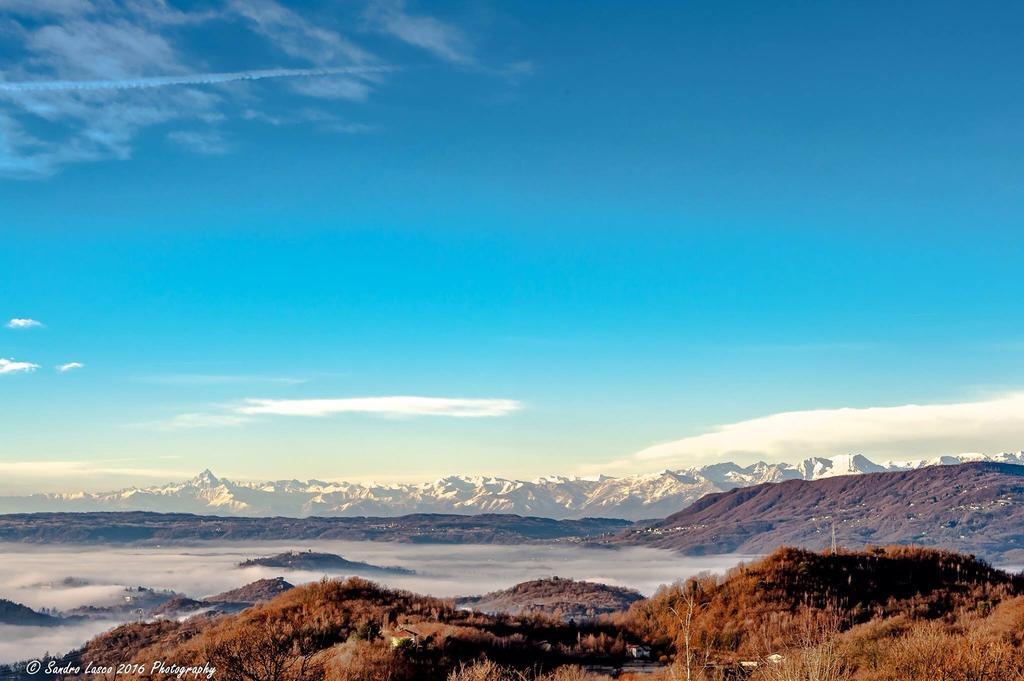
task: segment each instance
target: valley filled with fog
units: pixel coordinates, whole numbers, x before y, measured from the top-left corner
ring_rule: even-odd
[[[296,549],[338,554],[350,560],[414,570],[415,574],[364,574],[369,579],[389,586],[441,597],[479,594],[508,587],[523,581],[554,575],[630,587],[650,596],[657,587],[704,571],[720,572],[750,557],[731,555],[687,558],[671,552],[644,548],[597,549],[572,546],[418,545],[371,542],[318,541],[312,542],[211,543],[169,547],[0,544],[5,570],[0,579],[0,597],[37,609],[65,611],[83,606],[108,606],[123,598],[125,586],[175,591],[195,599],[236,588],[262,578],[281,576],[295,585],[345,573],[280,569],[260,566],[237,568],[243,560]],[[119,622],[100,619],[52,627],[0,625],[0,663],[66,652]]]

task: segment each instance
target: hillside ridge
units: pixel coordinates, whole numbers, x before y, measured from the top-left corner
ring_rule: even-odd
[[[708,495],[694,504],[660,521],[629,529],[617,538],[616,542],[672,549],[693,555],[724,553],[767,553],[782,545],[821,549],[830,546],[834,532],[837,544],[853,548],[876,544],[917,544],[966,552],[993,560],[1012,561],[1024,556],[1024,466],[992,462],[976,462],[953,467],[935,467],[899,472],[884,472],[811,481],[795,480],[760,485]]]

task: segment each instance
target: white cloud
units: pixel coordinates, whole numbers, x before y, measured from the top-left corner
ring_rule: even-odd
[[[27,50],[54,71],[82,79],[109,78],[119,79],[146,72],[177,72],[180,68],[175,50],[167,39],[136,22],[118,19],[96,21],[76,19],[41,25],[25,35]]]
[[[519,410],[523,405],[516,400],[502,399],[471,399],[404,396],[372,397],[328,399],[293,399],[289,400],[251,399],[246,400],[246,406],[236,408],[236,413],[252,415],[325,416],[344,413],[357,413],[396,417],[407,416],[490,417],[504,416]]]
[[[222,155],[228,153],[231,145],[216,131],[172,131],[167,134],[167,139],[193,152],[208,155]]]
[[[7,328],[16,329],[23,329],[40,327],[44,326],[40,321],[29,318],[13,318],[6,324]]]
[[[0,461],[0,475],[7,477],[14,476],[29,478],[46,478],[64,476],[86,476],[90,477],[107,476],[126,476],[164,479],[189,476],[190,472],[183,469],[170,469],[150,468],[127,464],[135,460],[117,459],[108,460],[43,460],[21,461]]]
[[[348,77],[326,77],[293,82],[292,88],[297,94],[325,99],[338,99],[361,102],[367,100],[372,90],[369,82],[364,79],[359,79]]]
[[[1019,449],[1024,441],[1024,392],[1017,392],[972,402],[877,407],[824,409],[784,412],[719,426],[709,432],[653,446],[636,453],[630,459],[613,463],[609,467],[667,467],[688,466],[729,459],[744,463],[760,459],[793,460],[808,456],[828,456],[850,453],[859,453],[871,456],[904,458],[967,451],[1005,451]]]
[[[182,413],[168,420],[154,425],[163,430],[182,430],[217,427],[229,427],[241,425],[250,421],[249,417],[230,414],[208,413]]]
[[[522,409],[522,402],[509,399],[486,399],[409,396],[381,396],[373,397],[322,399],[270,399],[248,398],[240,405],[221,405],[220,411],[183,413],[162,421],[132,424],[128,427],[151,428],[161,430],[182,430],[241,426],[260,416],[283,416],[324,417],[340,414],[360,414],[394,418],[424,416],[459,418],[477,418],[505,416]]]
[[[307,60],[315,64],[333,64],[341,60],[359,63],[366,63],[374,60],[373,56],[338,33],[306,19],[299,14],[271,0],[232,0],[229,4],[231,11],[245,19],[254,31],[268,39],[280,49],[290,56]]]
[[[296,385],[305,383],[306,379],[297,377],[251,374],[162,374],[158,375],[139,376],[136,380],[148,383],[171,385],[182,385],[186,386],[199,385],[215,385],[241,383],[272,383],[290,385]]]
[[[21,178],[48,177],[70,163],[131,159],[139,133],[152,126],[183,123],[200,134],[202,127],[236,114],[235,104],[243,100],[250,106],[266,93],[244,89],[241,83],[271,79],[295,81],[302,94],[315,97],[365,99],[372,83],[379,83],[388,67],[332,30],[267,0],[215,3],[208,12],[182,12],[158,0],[139,0],[128,3],[0,0],[0,13],[7,9],[5,28],[10,58],[0,57],[0,175]],[[213,33],[222,22],[240,23],[267,43],[272,64],[299,59],[307,63],[291,68],[257,69],[219,72],[195,69],[210,62],[208,55],[196,53],[195,43],[183,31]],[[193,136],[178,141],[203,154],[224,147]],[[308,81],[319,79],[327,81],[318,88]]]
[[[79,362],[70,362],[62,364],[56,366],[57,371],[61,373],[65,373],[74,370],[79,369],[84,367],[84,364]]]
[[[172,77],[184,79],[190,70],[171,44],[141,17],[126,10],[110,17],[84,18],[91,12],[99,13],[91,4],[83,1],[81,16],[52,23],[34,21],[19,25],[22,49],[18,59],[5,70],[0,97],[0,174],[27,178],[48,176],[69,163],[131,158],[136,135],[145,127],[180,119],[203,119],[218,114],[220,97],[189,87],[155,89],[145,86],[146,79]],[[138,80],[144,87],[117,89]]]
[[[32,372],[39,368],[38,364],[27,362],[21,362],[10,359],[0,358],[0,375],[19,373],[25,373]]]
[[[481,399],[408,396],[373,397],[326,399],[247,399],[242,406],[236,406],[220,412],[197,412],[183,413],[163,421],[132,424],[129,426],[165,430],[183,430],[240,426],[250,422],[259,416],[285,416],[324,417],[339,414],[361,414],[395,418],[421,416],[461,418],[501,417],[520,410],[523,406],[519,401],[507,399]]]
[[[74,16],[82,14],[87,5],[79,0],[0,0],[0,10],[11,13],[35,17],[47,15]]]
[[[132,158],[140,134],[152,127],[190,130],[177,141],[199,153],[228,151],[222,141],[197,138],[209,124],[221,125],[248,110],[295,111],[295,99],[365,101],[385,83],[388,60],[355,43],[345,26],[376,31],[428,51],[449,62],[481,69],[462,30],[426,14],[409,14],[403,2],[372,0],[368,11],[336,4],[322,7],[269,0],[213,0],[197,10],[179,10],[163,0],[0,0],[0,25],[6,50],[0,56],[0,176],[31,178],[48,177],[70,164]],[[216,70],[222,55],[208,47],[224,30],[235,34],[265,61],[244,65],[237,71]],[[335,132],[364,132],[373,126],[343,123],[335,128],[316,126]],[[282,81],[282,87],[257,87],[248,81]],[[243,68],[250,66],[286,66],[290,68]]]
[[[414,46],[425,50],[445,60],[460,64],[471,64],[475,61],[472,55],[468,41],[460,30],[433,17],[412,15],[407,12],[404,0],[374,0],[366,12],[366,18],[371,27]]]

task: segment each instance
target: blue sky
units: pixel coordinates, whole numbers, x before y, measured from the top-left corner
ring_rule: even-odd
[[[0,316],[43,323],[0,330],[0,491],[107,487],[183,477],[207,466],[224,475],[259,478],[421,479],[456,473],[506,475],[633,473],[729,458],[746,461],[859,451],[883,459],[1024,448],[1024,322],[1021,317],[1023,94],[1019,86],[1024,10],[1014,3],[719,3],[318,3],[0,0]]]

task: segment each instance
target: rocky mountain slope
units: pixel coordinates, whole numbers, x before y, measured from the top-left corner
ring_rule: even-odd
[[[956,550],[1011,564],[1024,559],[1024,466],[980,461],[956,466],[937,466],[901,472],[882,472],[809,481],[795,480],[754,486],[709,495],[689,507],[658,522],[628,530],[618,538],[619,542],[679,550],[689,554],[738,553],[764,554],[782,545],[822,549],[830,546],[834,530],[836,545],[857,549],[866,545],[917,544]]]
[[[817,480],[834,476],[911,469],[939,464],[954,464],[988,458],[980,455],[950,456],[927,460],[875,463],[858,454],[828,458],[812,457],[795,464],[763,462],[745,466],[729,462],[648,475],[592,478],[546,477],[528,481],[489,477],[452,476],[429,483],[383,485],[317,481],[235,482],[215,476],[209,469],[188,482],[103,493],[40,494],[21,497],[0,497],[0,513],[59,511],[145,511],[240,516],[270,516],[389,517],[420,513],[476,514],[503,513],[557,518],[610,517],[638,520],[660,518],[684,508],[706,494],[770,482],[790,480]],[[1006,463],[1024,463],[1024,454],[999,454],[990,459]]]

